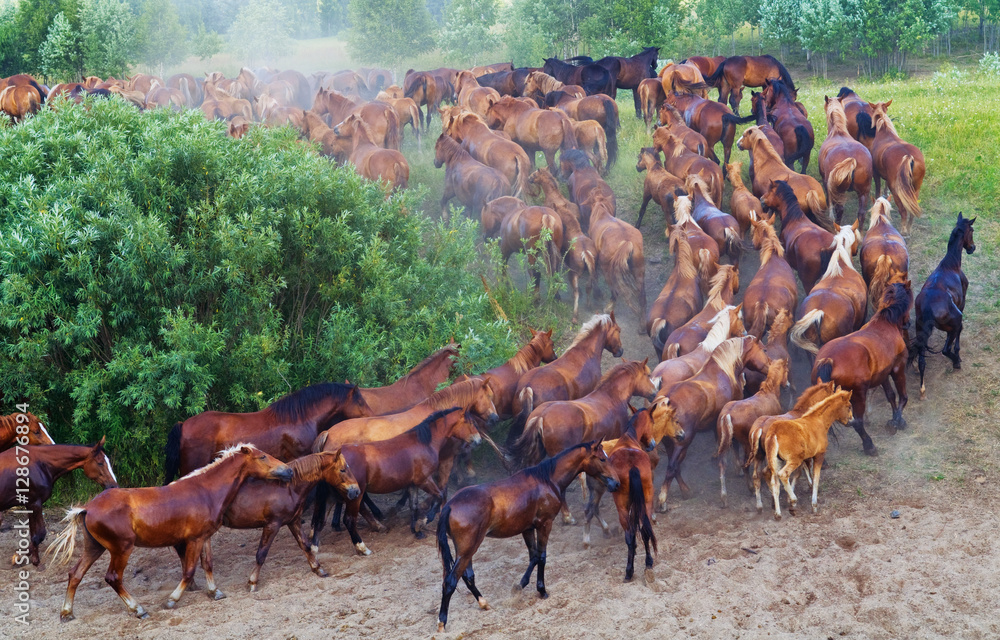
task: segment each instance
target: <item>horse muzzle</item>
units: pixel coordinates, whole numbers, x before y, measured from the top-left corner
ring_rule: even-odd
[[[619,358],[623,356],[624,351],[622,347],[620,347],[617,351],[612,354],[614,358]]]
[[[286,465],[283,465],[275,469],[270,472],[269,477],[284,482],[288,482],[292,480],[293,476],[293,472],[291,468]]]
[[[497,425],[499,421],[499,415],[494,412],[488,416],[486,421],[487,427],[491,429]]]
[[[675,434],[674,438],[677,442],[681,442],[685,437],[685,431],[682,429]]]
[[[353,500],[358,498],[361,494],[359,486],[355,484],[348,487],[346,494],[348,500]]]
[[[967,249],[967,253],[968,255],[972,255],[975,251],[976,249],[976,245],[974,244]]]
[[[658,442],[654,439],[650,439],[650,442],[648,446],[645,450],[645,451],[650,452],[654,450]]]
[[[115,481],[111,481],[103,485],[103,487],[106,491],[106,489],[118,488],[119,486],[117,482]]]
[[[615,478],[614,478],[605,475],[604,479],[607,486],[608,490],[612,492],[617,491],[620,487],[620,482]]]
[[[482,442],[482,438],[479,433],[475,433],[468,438],[467,442],[474,446],[478,446]]]

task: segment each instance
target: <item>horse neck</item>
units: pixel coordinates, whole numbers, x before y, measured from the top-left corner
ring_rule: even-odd
[[[211,505],[215,511],[215,517],[219,518],[235,498],[239,488],[248,475],[244,464],[245,456],[241,454],[236,454],[220,461],[204,473],[188,479],[193,481],[197,478],[197,485],[200,491],[211,494],[212,500]]]
[[[595,361],[599,364],[602,357],[602,352],[606,342],[606,330],[602,323],[593,328],[591,332],[580,339],[578,343],[569,348],[563,355],[563,359],[568,356],[570,360],[582,358],[586,364]]]
[[[580,473],[586,458],[589,454],[589,450],[585,447],[578,447],[558,457],[553,470],[550,476],[550,480],[558,487],[560,495],[564,492],[570,484]]]
[[[533,339],[518,351],[508,362],[515,371],[519,374],[536,367],[540,365],[542,354],[542,347]]]
[[[939,267],[960,272],[962,263],[962,255],[964,243],[964,234],[956,234],[949,238],[946,254],[940,263]]]
[[[783,160],[761,131],[760,137],[756,139],[755,143],[752,148],[752,154],[754,157],[755,164],[759,167],[765,162],[769,160],[772,162],[781,162],[783,166]],[[758,167],[757,171],[761,170]]]
[[[456,406],[461,406],[463,411],[468,411],[471,407],[475,400],[475,394],[470,392],[466,394],[465,390],[472,384],[468,381],[464,381],[455,383],[433,394],[420,404],[429,408],[432,412],[447,409]]]
[[[301,457],[291,461],[287,464],[293,473],[293,478],[292,483],[297,484],[314,484],[319,482],[324,476],[324,468],[322,463],[315,454]]]
[[[403,376],[400,380],[406,381],[415,380],[425,381],[427,386],[432,390],[435,388],[442,378],[446,378],[451,368],[451,358],[452,354],[451,350],[443,349],[440,353],[430,358],[415,369]]]
[[[765,236],[759,251],[760,265],[762,267],[766,265],[774,255],[781,257],[783,256],[784,250],[776,234],[765,231]]]
[[[93,448],[85,445],[41,445],[31,449],[31,461],[43,467],[53,480],[83,466]]]
[[[371,133],[367,127],[363,123],[359,121],[353,137],[353,150],[356,151],[359,147],[368,146],[376,146],[372,138]]]
[[[636,389],[636,380],[631,366],[610,372],[606,379],[600,383],[593,393],[602,395],[618,404],[624,403],[632,396]]]
[[[836,112],[831,111],[827,118],[828,132],[828,137],[837,136],[842,136],[851,137],[847,128],[846,116],[841,110],[840,117],[836,117]]]

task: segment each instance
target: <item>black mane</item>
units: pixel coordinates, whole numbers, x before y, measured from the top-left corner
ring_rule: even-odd
[[[356,385],[330,382],[326,382],[306,387],[285,396],[272,403],[268,408],[282,421],[299,421],[306,417],[309,409],[318,402],[330,396],[342,403],[347,401],[353,391],[357,389]]]
[[[904,283],[894,283],[887,287],[881,300],[889,303],[877,312],[876,316],[897,327],[903,327],[907,319],[909,309],[912,303],[912,295]]]
[[[419,424],[411,429],[416,435],[420,443],[425,445],[430,444],[432,436],[431,428],[434,423],[451,413],[460,410],[462,407],[453,407],[446,409],[437,411],[433,413],[426,418]]]
[[[844,86],[839,91],[837,98],[841,99],[853,95],[857,95],[854,91],[848,87]]]
[[[778,180],[774,182],[776,194],[782,199],[786,207],[788,221],[793,220],[799,217],[806,217],[799,204],[794,191],[786,181],[782,180]],[[783,219],[783,225],[787,222]]]
[[[795,98],[789,86],[783,80],[771,80],[771,86],[775,92],[786,98],[790,103],[795,104]]]
[[[568,448],[552,457],[547,458],[541,462],[533,466],[523,469],[523,472],[528,476],[543,482],[551,481],[551,478],[559,459],[577,449],[592,446],[594,442],[585,442]]]
[[[572,149],[564,152],[560,155],[560,160],[568,162],[576,169],[591,166],[590,160],[584,152],[578,149]]]

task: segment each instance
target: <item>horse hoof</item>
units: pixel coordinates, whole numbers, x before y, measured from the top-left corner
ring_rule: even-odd
[[[490,610],[490,607],[485,598],[479,598],[478,600],[478,604],[482,611],[483,610]]]
[[[541,590],[537,593],[539,593],[539,598],[542,599],[546,599],[550,596],[549,595],[546,590]]]
[[[953,369],[956,370],[960,370],[962,369],[961,362],[953,362]]]
[[[368,549],[364,542],[360,542],[355,544],[356,551],[359,555],[368,556],[372,553],[370,549]]]
[[[60,615],[60,621],[64,623],[67,622],[73,621],[76,617],[71,613],[64,613]]]
[[[589,549],[591,545],[590,539],[586,537],[583,541],[583,548],[585,549]]]
[[[774,515],[774,519],[777,521],[779,521],[782,519],[782,515],[779,513],[775,513]]]
[[[137,610],[136,615],[137,619],[142,619],[144,620],[149,618],[150,617],[148,613],[143,609],[141,607]]]
[[[655,580],[655,575],[652,569],[647,568],[644,572],[644,579],[646,584],[653,584]]]
[[[256,592],[257,588],[257,583],[253,582],[248,582],[249,590],[252,593]]]
[[[174,609],[176,605],[176,601],[168,599],[169,600],[164,603],[164,608],[169,609]]]
[[[327,572],[323,569],[320,567],[315,570],[316,575],[322,578],[325,578],[329,576],[328,572]]]
[[[864,452],[867,456],[878,457],[879,453],[877,449],[873,444],[869,447],[865,447]]]
[[[226,595],[220,590],[216,589],[214,593],[211,595],[212,599],[217,601],[218,600],[225,599]]]
[[[438,625],[438,633],[443,633],[445,630],[445,623],[439,622]]]
[[[631,582],[634,576],[630,574],[626,574],[623,583],[627,584]]]
[[[419,531],[414,532],[416,540],[417,539],[423,539],[426,537],[425,533],[421,530],[417,530]]]

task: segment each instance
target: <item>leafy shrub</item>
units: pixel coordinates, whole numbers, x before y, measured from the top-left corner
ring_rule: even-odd
[[[0,273],[0,317],[6,329],[0,337],[0,393],[6,407],[23,399],[51,424],[58,442],[93,442],[105,434],[125,485],[156,481],[165,434],[172,423],[204,410],[253,411],[293,389],[326,380],[349,380],[369,386],[389,382],[453,336],[478,369],[494,366],[512,354],[521,338],[493,307],[479,277],[492,268],[478,257],[476,224],[465,219],[437,225],[412,210],[421,194],[405,193],[386,199],[380,187],[330,163],[296,140],[294,131],[254,128],[243,141],[226,138],[222,124],[206,121],[198,111],[178,115],[166,110],[142,114],[118,99],[76,105],[60,102],[20,126],[0,130]]]
[[[980,73],[992,77],[1000,77],[1000,54],[996,53],[985,53],[979,62],[978,68]]]

